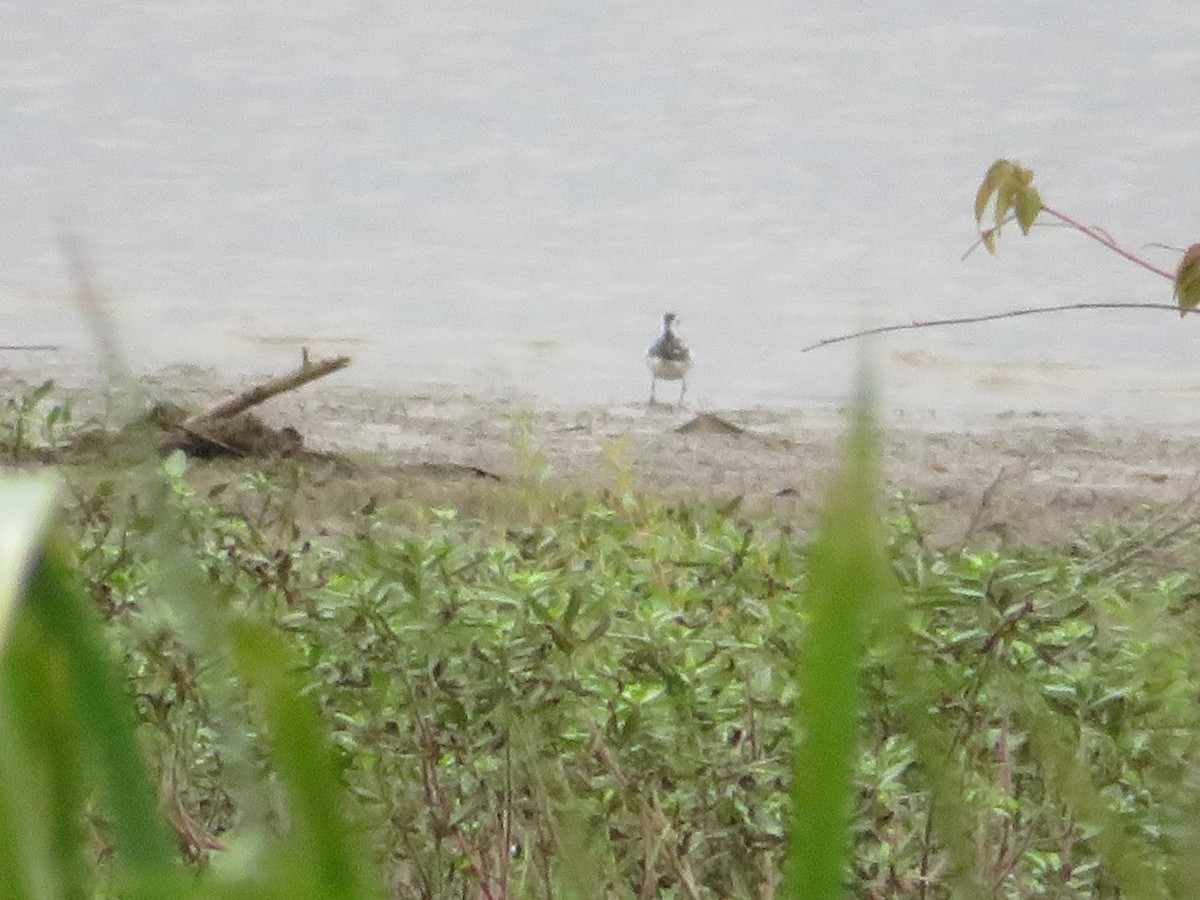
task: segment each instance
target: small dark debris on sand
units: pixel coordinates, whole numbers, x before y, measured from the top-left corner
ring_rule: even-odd
[[[743,434],[746,430],[712,413],[702,413],[675,429],[678,433],[689,434]]]
[[[210,420],[198,426],[187,426],[180,410],[161,404],[152,409],[149,418],[167,434],[159,446],[163,454],[181,450],[191,457],[210,458],[224,456],[261,458],[266,457],[294,457],[306,453],[301,433],[289,426],[278,428],[270,427],[254,414],[244,413],[229,418]]]
[[[481,479],[499,482],[503,480],[501,476],[495,473],[474,465],[446,462],[422,462],[418,463],[397,466],[393,469],[398,473],[406,471],[429,477],[440,479],[460,478]]]
[[[305,449],[303,437],[292,427],[273,428],[252,414],[245,413],[225,419],[205,421],[202,426],[186,426],[187,413],[175,404],[158,402],[145,414],[117,431],[98,428],[82,431],[57,457],[78,462],[96,459],[133,462],[154,453],[167,454],[179,449],[191,457],[209,459],[221,457],[244,458],[295,458],[328,457]]]

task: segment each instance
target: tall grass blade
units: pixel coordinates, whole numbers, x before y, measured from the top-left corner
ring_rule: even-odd
[[[50,807],[72,792],[69,785],[47,779],[46,769],[63,767],[46,765],[42,751],[62,751],[67,745],[61,740],[40,741],[31,734],[31,724],[44,726],[43,734],[56,719],[45,707],[40,693],[52,693],[45,671],[34,667],[38,659],[35,634],[23,639],[6,654],[6,638],[15,621],[29,569],[36,558],[51,515],[58,484],[54,477],[0,477],[0,880],[5,896],[16,898],[60,896],[70,892],[63,886],[80,879],[73,862],[79,858],[77,843],[74,855],[60,856],[64,823],[50,813]],[[75,807],[68,822],[75,822],[79,808]],[[63,866],[75,870],[63,878]]]
[[[63,653],[28,616],[16,619],[13,639],[0,665],[0,732],[4,737],[0,754],[0,846],[11,852],[20,847],[20,853],[0,863],[0,885],[7,885],[5,896],[21,896],[19,885],[38,885],[25,895],[33,897],[87,896],[88,877],[84,867],[84,833],[82,816],[88,785],[81,763],[89,757],[73,720],[67,670]],[[15,871],[8,863],[18,863]]]
[[[799,697],[795,711],[796,747],[789,850],[781,896],[807,899],[840,897],[844,894],[851,843],[851,817],[860,701],[859,672],[867,623],[886,595],[888,577],[877,497],[880,452],[869,401],[863,396],[856,407],[845,450],[842,470],[830,489],[819,535],[812,546],[807,597],[807,626],[798,661]]]
[[[6,727],[0,738],[7,763],[0,779],[0,844],[19,839],[20,858],[6,856],[0,866],[18,865],[23,871],[9,870],[12,884],[39,885],[32,892],[82,897],[84,876],[79,864],[83,835],[79,823],[85,795],[84,778],[95,771],[100,777],[122,868],[132,876],[132,896],[154,884],[157,891],[174,879],[173,852],[157,812],[155,795],[135,743],[132,712],[117,669],[106,652],[95,613],[69,567],[65,548],[46,537],[56,491],[56,478],[0,477],[0,631],[12,628],[20,602],[24,601],[20,646],[10,648],[3,661],[0,712]],[[11,767],[14,760],[24,760],[24,795],[18,795],[20,770]],[[19,819],[14,799],[24,799]]]
[[[1093,783],[1086,752],[1074,734],[1071,722],[1065,722],[1053,713],[1041,693],[1025,684],[1015,675],[1009,673],[1002,683],[1005,689],[1001,696],[1018,699],[1018,712],[1028,733],[1031,746],[1042,766],[1048,790],[1057,795],[1078,820],[1094,832],[1099,857],[1118,888],[1121,897],[1142,900],[1171,896],[1164,875],[1170,863],[1160,848],[1153,847],[1139,835],[1136,820],[1103,796]],[[1195,885],[1186,896],[1197,896]]]
[[[181,456],[163,465],[169,491],[158,511],[153,547],[161,567],[155,584],[162,606],[156,613],[177,624],[180,639],[205,666],[204,684],[216,714],[212,723],[227,767],[230,787],[243,815],[242,826],[232,840],[259,862],[244,871],[259,891],[273,890],[287,897],[373,897],[374,879],[366,876],[360,851],[354,844],[342,803],[343,786],[314,700],[304,693],[304,682],[294,674],[304,668],[295,648],[255,614],[236,603],[212,602],[212,588],[187,550],[196,540],[181,514],[192,493],[182,478],[186,462]],[[247,770],[253,749],[245,736],[245,708],[238,698],[246,688],[255,710],[255,730],[265,733],[275,771],[286,796],[286,833],[276,837],[277,826],[267,822],[272,804],[259,778]],[[273,835],[265,842],[253,840],[254,833]]]
[[[174,854],[157,811],[155,794],[134,740],[134,719],[125,690],[114,665],[105,652],[95,615],[69,569],[62,548],[50,542],[29,584],[27,610],[48,639],[60,649],[69,693],[72,719],[83,731],[103,783],[119,853],[123,862],[141,877],[154,877],[173,868]]]
[[[0,653],[3,649],[6,635],[17,606],[22,582],[38,550],[42,536],[47,529],[58,487],[58,478],[45,475],[35,477],[0,476]]]
[[[981,880],[978,867],[976,835],[980,811],[969,798],[968,775],[953,750],[957,742],[954,733],[940,720],[936,700],[942,688],[932,674],[920,664],[920,649],[903,630],[881,628],[877,629],[880,641],[886,648],[891,674],[896,683],[900,700],[898,707],[907,734],[914,744],[930,802],[930,827],[947,854],[947,864],[938,877],[952,890],[951,896],[965,900],[982,900],[993,895]],[[903,618],[904,611],[900,603],[892,603],[888,612]]]
[[[341,784],[312,699],[300,693],[300,684],[289,673],[298,666],[283,641],[266,629],[247,622],[233,624],[232,635],[234,666],[253,689],[267,724],[274,763],[287,790],[292,824],[291,838],[282,849],[293,867],[292,876],[302,873],[307,877],[297,883],[305,887],[307,896],[352,898],[368,896],[341,804]]]

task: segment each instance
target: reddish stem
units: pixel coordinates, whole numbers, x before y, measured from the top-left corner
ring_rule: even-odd
[[[1175,282],[1175,275],[1146,261],[1117,244],[1112,238],[1095,228],[1087,226],[1049,206],[1043,205],[1041,211],[1056,218],[1098,242],[1129,261],[1165,278],[1170,281]]]

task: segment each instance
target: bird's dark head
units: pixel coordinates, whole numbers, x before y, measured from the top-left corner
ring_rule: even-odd
[[[663,317],[664,328],[671,328],[677,319],[677,315],[673,312],[666,312]]]

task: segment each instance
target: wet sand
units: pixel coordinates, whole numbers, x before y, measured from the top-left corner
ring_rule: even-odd
[[[677,408],[642,404],[611,406],[548,405],[510,393],[468,393],[451,388],[399,393],[359,388],[342,376],[270,400],[257,410],[269,425],[297,427],[309,448],[348,455],[359,464],[344,478],[358,479],[363,497],[404,496],[414,479],[452,482],[458,496],[496,483],[482,472],[509,482],[538,474],[569,487],[615,488],[624,472],[641,493],[664,497],[739,504],[744,511],[802,525],[812,523],[839,455],[846,412],[832,407],[793,410]],[[891,498],[904,493],[918,508],[922,525],[936,544],[1067,543],[1084,528],[1142,515],[1147,505],[1177,504],[1187,498],[1199,470],[1194,436],[1149,428],[1088,427],[1085,423],[1035,413],[998,415],[970,426],[939,423],[932,416],[892,413],[885,416],[885,473]],[[140,379],[128,406],[166,399],[198,409],[245,385],[224,383],[205,370],[178,368]],[[95,391],[72,393],[76,420],[97,413],[101,401]],[[8,397],[19,393],[27,382],[0,375],[0,387]]]
[[[477,469],[509,479],[543,469],[550,478],[580,487],[612,487],[626,471],[639,491],[664,497],[739,502],[746,511],[805,524],[821,505],[829,475],[838,464],[846,411],[831,407],[795,410],[674,408],[669,406],[553,406],[510,394],[470,394],[448,388],[405,394],[370,391],[331,381],[270,400],[261,410],[269,424],[297,426],[312,448],[367,455],[379,465],[452,471]],[[1083,528],[1141,514],[1147,504],[1175,504],[1187,497],[1199,470],[1194,436],[1143,428],[1095,427],[1058,416],[1003,414],[968,426],[939,424],[931,415],[885,415],[885,472],[890,496],[905,492],[919,508],[922,525],[937,543],[1068,542]],[[172,394],[186,387],[212,398],[212,386],[185,375]]]

